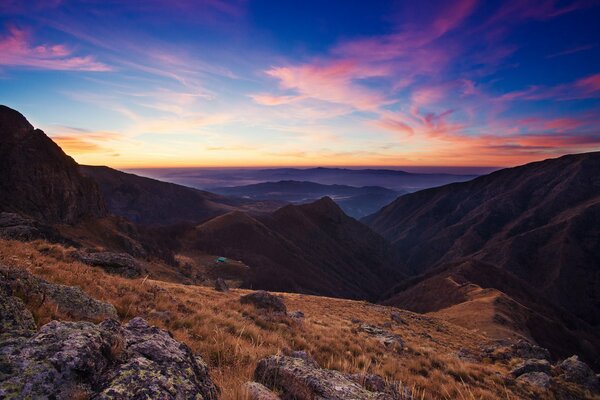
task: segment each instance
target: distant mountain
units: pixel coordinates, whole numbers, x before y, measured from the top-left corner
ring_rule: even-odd
[[[140,175],[202,189],[210,190],[215,187],[232,186],[241,186],[259,183],[285,181],[306,181],[328,185],[344,185],[357,187],[370,186],[378,186],[402,192],[409,192],[442,185],[454,182],[460,182],[472,179],[477,175],[464,175],[435,173],[431,174],[411,173],[403,171],[387,169],[372,169],[320,168],[275,168],[271,169],[209,168],[189,168],[139,169],[129,171]]]
[[[236,210],[263,211],[272,211],[285,203],[269,202],[260,202],[229,198],[212,193],[122,172],[108,167],[92,166],[80,166],[81,172],[97,182],[112,214],[124,217],[136,223],[151,224],[170,224],[184,222],[198,223],[212,217]]]
[[[409,274],[420,274],[442,264],[465,259],[482,260],[509,272],[535,288],[548,299],[595,326],[600,325],[600,152],[566,156],[499,171],[464,183],[456,183],[403,196],[363,221],[390,241],[393,247],[401,254]]]
[[[312,182],[300,181],[280,181],[278,182],[268,182],[243,186],[211,188],[211,191],[224,195],[242,197],[255,200],[278,200],[297,204],[312,202],[326,196],[332,198],[342,209],[346,214],[355,218],[360,218],[373,213],[397,198],[402,192],[392,190],[376,186],[355,187],[343,185],[325,185]]]
[[[104,216],[107,212],[103,199],[94,181],[84,176],[79,172],[77,163],[39,129],[35,129],[20,113],[0,104],[0,211],[16,212],[49,223],[73,223],[89,218]]]
[[[286,206],[268,215],[253,217],[241,212],[233,212],[214,218],[190,231],[181,239],[182,247],[187,250],[199,250],[240,260],[251,267],[251,277],[244,283],[247,287],[271,290],[310,293],[339,297],[369,299],[376,299],[396,281],[401,278],[389,247],[384,239],[364,225],[344,214],[337,204],[327,197],[311,204]]]

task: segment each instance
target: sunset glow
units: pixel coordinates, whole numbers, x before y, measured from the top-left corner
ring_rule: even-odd
[[[420,166],[509,166],[569,153],[600,150],[600,7],[597,1],[514,1],[494,2],[471,0],[424,2],[312,2],[149,0],[144,2],[66,1],[8,1],[0,4],[0,102],[21,111],[80,163],[125,167],[242,166]]]

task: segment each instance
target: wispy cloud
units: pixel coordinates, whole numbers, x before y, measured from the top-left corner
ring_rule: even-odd
[[[549,59],[560,57],[564,56],[578,53],[586,51],[594,48],[597,47],[597,44],[587,44],[585,45],[577,46],[569,48],[565,50],[548,55],[546,58]]]
[[[30,32],[13,26],[9,26],[7,34],[0,39],[0,65],[14,67],[25,67],[37,69],[58,70],[93,71],[100,72],[111,71],[110,67],[100,62],[96,61],[94,57],[90,56],[75,56],[74,51],[67,46],[62,44],[34,44]]]

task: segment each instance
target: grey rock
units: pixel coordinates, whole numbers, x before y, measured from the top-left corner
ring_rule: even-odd
[[[108,272],[118,274],[130,278],[141,276],[145,271],[144,267],[134,258],[130,255],[126,253],[100,252],[93,253],[83,252],[79,252],[74,255],[76,259],[88,265],[100,267]]]
[[[542,372],[548,374],[551,372],[551,364],[546,360],[541,360],[529,359],[519,364],[510,372],[513,377],[518,377],[524,374],[535,372]]]
[[[0,212],[0,237],[6,239],[25,241],[30,241],[38,239],[44,239],[53,242],[59,242],[70,243],[70,241],[61,236],[55,229],[47,225],[45,225],[35,220],[16,213],[6,212]]]
[[[272,356],[261,360],[257,365],[254,376],[255,380],[269,388],[280,390],[283,394],[282,399],[311,400],[357,400],[392,399],[388,394],[371,392],[338,371],[318,368],[299,358],[280,356]]]
[[[515,342],[505,342],[499,341],[498,343],[487,346],[482,349],[485,354],[485,357],[489,357],[493,360],[502,360],[507,361],[514,358],[526,359],[551,360],[550,354],[548,350],[522,339]]]
[[[229,290],[229,288],[224,279],[223,279],[219,277],[215,281],[215,285],[214,287],[216,291],[223,292],[228,292]]]
[[[398,335],[391,332],[383,328],[372,325],[366,324],[361,324],[359,328],[362,331],[372,336],[376,339],[386,347],[399,346],[401,349],[404,345],[404,340]]]
[[[390,314],[390,318],[396,323],[402,325],[408,325],[406,321],[404,321],[404,320],[399,312],[393,312]]]
[[[5,286],[12,293],[19,293],[30,298],[34,298],[41,304],[47,299],[51,300],[61,311],[67,313],[76,319],[97,320],[118,318],[117,311],[113,305],[96,300],[87,295],[84,291],[77,287],[51,283],[32,275],[25,270],[0,265],[0,278]]]
[[[245,295],[240,298],[240,302],[243,304],[250,304],[259,309],[263,309],[276,312],[280,312],[286,314],[287,310],[285,305],[281,298],[270,293],[265,291],[258,291]]]
[[[31,337],[4,345],[0,349],[0,358],[3,364],[3,371],[9,371],[0,383],[0,398],[26,399],[41,398],[69,399],[78,391],[88,392],[91,399],[145,399],[149,398],[177,400],[181,399],[212,400],[218,398],[219,391],[210,378],[205,364],[185,345],[174,340],[167,332],[151,326],[139,317],[122,326],[112,319],[97,325],[89,322],[63,322],[53,321],[43,327]]]
[[[575,355],[564,360],[556,366],[556,374],[565,381],[574,383],[579,385],[593,393],[600,393],[600,381],[592,369],[585,363],[579,360],[578,356]]]
[[[10,289],[2,282],[0,285],[0,335],[9,333],[21,335],[31,334],[35,332],[36,326],[32,314],[26,309],[22,300],[10,294]]]
[[[288,314],[289,317],[297,321],[301,321],[304,319],[305,315],[302,311],[293,311]]]
[[[250,400],[280,400],[280,397],[270,390],[263,385],[257,382],[246,382],[244,385],[244,389],[248,396]]]
[[[535,371],[537,372],[531,372],[525,373],[519,376],[517,380],[521,382],[525,382],[531,385],[541,389],[548,389],[551,385],[551,377],[547,373],[543,372]]]
[[[314,367],[318,368],[319,366],[315,359],[309,354],[305,351],[293,351],[290,353],[290,357],[302,359],[303,360],[308,364]]]

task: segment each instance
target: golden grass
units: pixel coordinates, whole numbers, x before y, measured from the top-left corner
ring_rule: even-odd
[[[315,357],[321,366],[351,373],[366,372],[379,374],[390,380],[398,381],[414,391],[416,398],[439,399],[495,399],[546,398],[523,385],[505,381],[509,365],[488,363],[476,364],[462,361],[455,356],[460,348],[476,350],[487,338],[442,320],[404,311],[399,311],[407,325],[392,324],[391,330],[405,340],[405,348],[398,351],[387,349],[375,339],[356,329],[358,325],[353,320],[380,325],[391,322],[390,316],[391,308],[363,302],[287,293],[282,294],[289,311],[302,310],[306,317],[301,324],[284,317],[266,318],[251,306],[240,304],[239,297],[250,291],[238,289],[223,294],[208,287],[184,285],[147,279],[125,279],[71,260],[63,247],[42,242],[25,243],[0,240],[0,263],[27,269],[34,274],[52,282],[79,286],[91,296],[115,305],[122,322],[142,315],[151,323],[170,331],[176,339],[186,343],[209,364],[212,377],[222,390],[223,399],[246,399],[242,384],[251,379],[257,361],[266,356],[291,350],[305,350]],[[55,318],[65,319],[69,317],[47,304],[37,309],[34,302],[29,302],[39,325]]]

